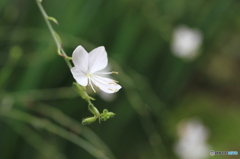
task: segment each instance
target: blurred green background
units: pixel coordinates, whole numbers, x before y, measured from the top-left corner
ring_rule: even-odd
[[[86,117],[91,116],[87,108],[87,103],[79,97],[72,87],[73,77],[63,58],[57,55],[57,49],[43,18],[34,0],[0,0],[0,7],[0,113],[0,159],[91,159],[95,158],[126,159],[206,159],[210,158],[223,159],[232,159],[240,157],[223,155],[210,156],[208,151],[240,151],[240,76],[239,71],[240,63],[240,0],[140,0],[53,0],[49,1],[43,0],[42,4],[49,16],[55,17],[59,21],[59,26],[52,23],[53,27],[61,37],[64,49],[69,57],[77,45],[82,45],[88,52],[98,46],[105,46],[109,56],[112,69],[120,74],[114,77],[124,87],[113,97],[100,94],[90,94],[97,99],[94,103],[98,110],[107,109],[116,113],[116,117],[100,124],[96,123],[86,126],[81,126],[81,120]],[[202,39],[197,49],[198,56],[190,59],[173,53],[174,34],[180,26],[198,31]],[[180,150],[185,156],[181,156],[176,150],[181,140],[185,145]],[[200,151],[200,155],[194,154]]]

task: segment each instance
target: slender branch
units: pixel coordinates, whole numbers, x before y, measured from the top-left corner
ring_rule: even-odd
[[[41,3],[41,1],[37,0],[36,1],[37,5],[39,8],[43,16],[45,21],[52,36],[54,40],[57,47],[58,53],[60,56],[64,57],[65,60],[67,64],[70,69],[73,67],[69,60],[70,59],[72,58],[70,57],[68,57],[64,50],[63,51],[62,45],[59,39],[60,39],[60,38],[56,32],[54,30],[49,20],[49,17],[43,7]],[[94,113],[95,115],[99,117],[99,112],[95,106],[91,103],[90,98],[91,97],[87,94],[86,90],[85,92],[86,94],[89,98],[85,99],[89,104],[89,108],[93,108],[93,110],[97,113]],[[53,19],[53,17],[50,17],[50,19]],[[92,112],[94,111],[89,110]]]
[[[63,56],[64,57],[68,57],[64,50],[63,49],[60,42],[59,41],[56,35],[56,33],[53,28],[51,24],[48,19],[49,16],[48,16],[43,7],[41,3],[42,2],[40,2],[37,0],[36,1],[36,2],[43,16],[45,21],[52,36],[58,49],[59,50],[60,50]],[[64,58],[67,64],[70,69],[72,68],[72,65],[67,58]]]

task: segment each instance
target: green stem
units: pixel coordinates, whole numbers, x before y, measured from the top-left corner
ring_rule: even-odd
[[[49,21],[49,17],[45,11],[40,1],[38,0],[36,0],[36,2],[43,16],[45,21],[52,36],[54,40],[58,50],[59,55],[61,56],[63,55],[65,60],[67,64],[70,69],[73,67],[71,63],[69,61],[70,58],[67,56],[65,52],[61,46],[61,44],[58,39],[59,39],[56,35],[56,33],[53,28],[50,22]],[[90,108],[94,108],[95,113],[99,114],[99,112],[96,107],[94,107],[92,103],[91,103],[90,99],[87,99],[89,104],[91,104]],[[86,92],[87,96],[90,96],[87,94]],[[92,113],[91,109],[90,110]]]
[[[58,40],[57,36],[56,38],[56,33],[53,28],[51,24],[48,19],[48,16],[43,7],[41,3],[37,0],[36,1],[36,2],[43,16],[45,21],[52,36],[58,49],[60,49],[60,50],[63,55],[67,57],[67,56],[64,50],[62,49],[61,44]],[[64,58],[69,68],[71,69],[72,67],[71,63],[69,62],[67,58]]]

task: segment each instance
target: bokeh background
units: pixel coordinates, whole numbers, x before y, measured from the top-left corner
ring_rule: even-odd
[[[88,52],[98,46],[105,46],[108,53],[112,70],[118,71],[119,75],[112,77],[120,82],[123,88],[113,96],[100,93],[94,94],[90,92],[97,100],[93,102],[99,110],[107,109],[116,113],[116,117],[105,122],[82,126],[80,120],[91,115],[87,108],[87,103],[79,97],[72,87],[73,77],[63,58],[57,55],[57,49],[44,20],[34,0],[0,0],[0,7],[0,135],[0,159],[92,159],[97,158],[108,159],[203,159],[234,159],[240,156],[210,156],[210,150],[221,151],[240,151],[240,76],[239,72],[240,64],[240,0],[120,0],[53,0],[49,1],[43,0],[42,4],[49,16],[54,16],[58,20],[59,25],[52,24],[57,33],[61,36],[63,47],[67,54],[71,55],[76,46],[82,45]]]

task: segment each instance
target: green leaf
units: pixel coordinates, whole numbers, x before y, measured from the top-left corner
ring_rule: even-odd
[[[47,19],[53,22],[58,25],[59,25],[58,21],[53,17],[48,16]]]

